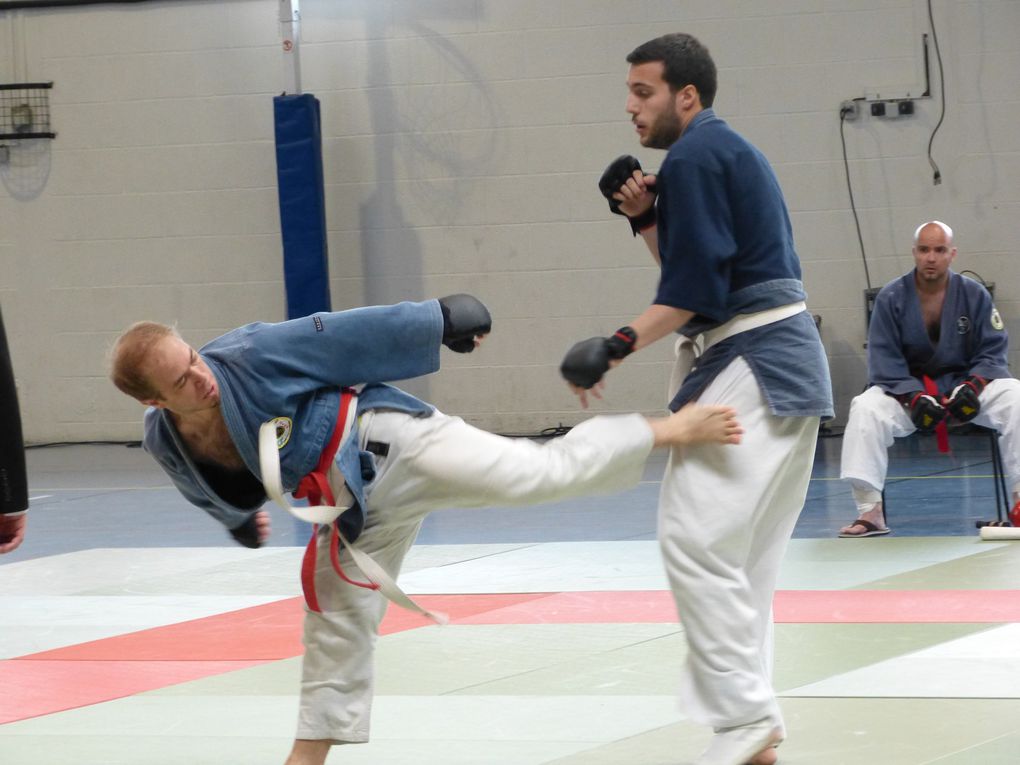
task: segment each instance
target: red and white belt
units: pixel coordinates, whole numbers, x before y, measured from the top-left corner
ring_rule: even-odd
[[[351,544],[339,528],[339,517],[351,504],[338,504],[335,496],[345,490],[345,479],[335,463],[335,455],[350,436],[354,426],[357,395],[353,389],[343,387],[336,424],[330,441],[321,454],[317,467],[303,478],[293,493],[294,498],[308,498],[309,507],[296,507],[287,502],[283,493],[275,423],[269,420],[261,425],[259,435],[259,455],[263,486],[268,496],[298,519],[313,524],[313,530],[302,561],[302,586],[308,609],[322,613],[315,587],[318,530],[321,525],[331,525],[330,556],[334,570],[343,581],[351,585],[377,590],[390,601],[406,609],[420,613],[443,625],[449,621],[445,614],[428,610],[406,595],[387,572],[368,555]],[[344,546],[355,564],[369,581],[357,582],[348,577],[340,564],[339,545]]]

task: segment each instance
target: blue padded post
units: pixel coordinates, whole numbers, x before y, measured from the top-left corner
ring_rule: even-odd
[[[322,159],[320,110],[318,100],[311,94],[284,95],[274,97],[274,110],[279,202],[283,247],[287,318],[294,319],[318,312],[331,310],[328,273],[328,259]],[[300,544],[311,534],[312,526],[294,518],[295,544]]]
[[[274,106],[278,187],[284,262],[284,272],[288,320],[321,311],[331,311],[328,272],[327,244],[319,101],[311,94],[274,96]]]

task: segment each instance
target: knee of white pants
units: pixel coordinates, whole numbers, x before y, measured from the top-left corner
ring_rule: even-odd
[[[852,400],[850,414],[844,434],[841,458],[841,478],[857,482],[874,490],[880,490],[884,483],[888,461],[887,452],[895,438],[908,435],[916,429],[899,403],[877,386],[873,386]]]
[[[999,443],[1007,479],[1014,493],[1020,490],[1020,380],[1012,378],[1004,378],[990,381],[980,396],[981,410],[973,422],[997,430],[1000,435]]]
[[[887,422],[893,430],[908,429],[912,431],[913,427],[899,402],[878,386],[872,386],[852,399],[848,423],[859,423],[863,425],[872,422]]]

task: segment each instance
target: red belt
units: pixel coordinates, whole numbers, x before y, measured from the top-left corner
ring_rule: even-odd
[[[943,419],[935,428],[936,439],[937,447],[940,453],[950,453],[948,434],[948,428],[946,419]],[[926,393],[933,397],[938,403],[942,404],[942,398],[934,380],[927,375],[923,375],[922,378]]]
[[[351,407],[356,395],[352,388],[341,388],[341,397],[336,423],[331,439],[322,453],[315,469],[303,477],[293,494],[294,498],[307,498],[311,505],[335,505],[336,501],[328,480],[328,472],[333,463],[342,439],[348,417],[353,415]],[[317,541],[318,525],[314,525],[302,562],[301,573],[302,587],[308,608],[312,611],[321,613],[315,586],[315,575],[317,559]],[[339,535],[338,531],[339,517],[332,524],[330,547],[330,557],[334,570],[343,581],[356,586],[376,590],[380,586],[370,582],[358,582],[349,578],[342,569],[339,558]]]

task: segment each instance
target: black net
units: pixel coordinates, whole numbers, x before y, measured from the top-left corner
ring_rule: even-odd
[[[49,92],[53,83],[17,83],[15,84],[0,84],[0,139],[9,140],[40,138],[55,138],[50,126]]]

